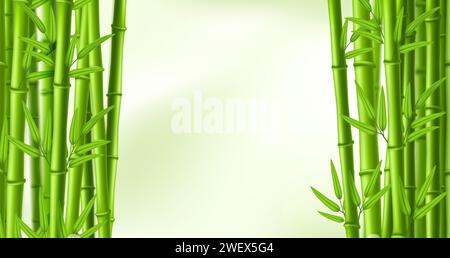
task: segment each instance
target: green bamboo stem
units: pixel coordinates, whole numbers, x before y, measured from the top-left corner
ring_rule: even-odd
[[[445,184],[446,192],[450,194],[450,157],[449,159],[450,151],[450,137],[446,137],[445,143],[446,149],[445,170],[444,168],[445,180]],[[446,60],[445,65],[446,63],[446,77],[450,79],[450,19],[446,19],[446,50],[445,54]],[[447,213],[446,220],[446,237],[450,239],[450,198],[446,198],[446,209]],[[447,131],[447,135],[450,135],[450,119],[446,120],[447,125],[446,129]],[[450,102],[450,90],[446,90],[446,99],[447,103]],[[450,17],[450,4],[447,4],[446,9],[447,17]],[[450,105],[446,105],[446,113],[450,115]],[[450,86],[450,80],[446,79],[446,87],[449,88]]]
[[[440,77],[441,79],[445,77],[445,58],[446,48],[445,44],[446,36],[446,10],[447,0],[440,0],[440,17],[441,15],[440,24],[440,52],[439,56],[440,64]],[[445,185],[444,178],[446,150],[445,144],[447,135],[446,124],[447,117],[443,116],[439,121],[440,125],[440,140],[439,163],[440,168],[439,173],[440,179],[440,193],[445,192]],[[446,237],[446,203],[444,199],[439,205],[440,216],[439,228],[440,226],[440,237]],[[440,106],[442,110],[446,110],[447,103],[446,102],[446,91],[447,91],[445,87],[440,87]]]
[[[350,125],[344,121],[343,116],[349,116],[347,73],[347,66],[345,58],[345,51],[341,46],[342,22],[341,0],[328,0],[328,7],[330,23],[333,62],[332,62],[337,111],[338,135],[341,168],[344,192],[345,220],[346,235],[350,238],[359,238],[359,225],[357,208],[352,199],[352,184],[354,184],[353,142]]]
[[[0,61],[3,65],[0,64],[0,128],[3,128],[3,124],[6,118],[6,96],[7,92],[6,79],[6,68],[4,64],[7,64],[6,58],[5,21],[6,23],[5,14],[5,0],[1,0],[0,3]],[[5,203],[6,191],[5,193],[6,185],[6,169],[5,164],[0,164],[0,216],[2,219],[0,222],[3,226],[5,215]]]
[[[10,92],[9,92],[11,85],[12,68],[13,46],[13,12],[12,8],[13,2],[12,0],[5,0],[5,40],[6,62],[7,65],[6,70],[6,86],[5,91],[6,89],[5,102],[5,109],[6,117],[9,123],[10,117]]]
[[[66,174],[67,170],[66,161],[67,146],[66,142],[67,138],[68,107],[70,87],[70,83],[68,73],[70,68],[66,64],[66,55],[70,40],[72,6],[73,0],[55,0],[56,8],[56,19],[58,23],[56,37],[57,41],[55,63],[54,90],[54,103],[53,112],[54,116],[53,123],[53,133],[51,163],[50,216],[49,237],[60,237],[59,233],[60,231],[59,213],[61,208],[64,207],[64,193]]]
[[[433,16],[426,19],[426,38],[428,42],[432,42],[427,46],[426,71],[426,87],[430,88],[434,83],[440,79],[439,58],[440,28],[440,14],[436,12]],[[426,155],[426,163],[427,173],[431,172],[435,166],[439,172],[439,130],[437,130],[426,135],[426,141],[427,150]],[[426,218],[427,228],[427,237],[431,237],[434,238],[439,236],[439,207],[437,206],[428,213]],[[439,94],[435,94],[429,98],[427,102],[426,115],[431,115],[440,111],[439,104]],[[440,189],[439,176],[435,176],[430,189],[427,194],[426,203],[430,202],[439,195]],[[439,6],[440,0],[426,0],[426,10],[429,11]],[[439,126],[439,121],[432,121],[427,124],[427,127]]]
[[[360,130],[360,173],[363,193],[368,186],[375,170],[379,162],[378,145],[377,135],[370,135]],[[373,71],[374,67],[373,53],[366,53],[355,58],[354,65],[356,84],[362,88],[367,98],[371,100],[375,100],[374,84],[375,80]],[[365,237],[379,237],[381,234],[381,204],[377,204],[371,209],[364,211],[364,233]],[[371,16],[370,12],[362,5],[360,0],[353,0],[353,16],[359,19],[370,20]],[[363,101],[358,101],[359,121],[370,124],[374,122],[365,107]],[[359,37],[354,44],[354,49],[372,48],[372,43],[370,39],[363,37]],[[380,183],[378,182],[369,195],[370,196],[380,191]],[[364,30],[359,25],[354,24],[353,31]],[[374,102],[371,102],[372,106],[374,106]]]
[[[392,208],[392,194],[390,191],[384,195],[384,201],[382,228],[382,233],[381,237],[384,238],[391,238],[392,236],[393,224],[392,226],[393,221]],[[386,159],[384,172],[384,183],[385,187],[391,185],[391,180],[389,162],[389,153],[386,153]]]
[[[84,166],[79,166],[74,168],[69,169],[68,197],[67,200],[66,227],[69,232],[72,232],[79,215],[80,200],[81,196],[81,191],[83,172]],[[77,124],[81,125],[85,125],[89,100],[89,81],[83,78],[76,79],[75,94],[75,100],[74,109],[77,113],[76,119],[78,119]],[[77,28],[76,34],[80,36],[77,48],[79,52],[86,47],[89,41],[88,34],[88,18],[85,7],[83,10],[78,10],[76,14]],[[89,67],[89,60],[87,57],[77,61],[77,68],[81,69]],[[85,140],[81,133],[82,127],[78,126],[75,133],[79,138],[77,144],[80,146],[84,144]],[[73,158],[77,158],[76,154],[74,154]]]
[[[415,149],[414,142],[412,142],[405,145],[405,161],[404,180],[406,192],[407,199],[411,207],[415,207],[415,193],[416,189],[415,180]],[[403,55],[403,78],[402,82],[404,91],[409,87],[411,95],[411,99],[415,99],[415,94],[414,90],[415,86],[415,53],[412,51]],[[404,6],[405,8],[405,24],[410,24],[414,19],[415,7],[413,1],[406,1]],[[405,40],[404,44],[409,44],[415,42],[415,35],[412,33],[405,36]],[[408,221],[408,237],[413,238],[414,236],[414,224]],[[410,133],[414,133],[414,129],[410,129]],[[407,121],[408,123],[412,121]]]
[[[374,95],[374,102],[373,100],[374,106],[374,110],[378,110],[379,93],[381,88],[381,74],[382,60],[381,56],[382,44],[377,42],[372,42],[374,50],[373,53],[374,65],[374,75],[373,79],[374,83],[374,91],[373,89]],[[375,8],[374,12],[375,16],[380,17],[382,16],[382,0],[375,0],[374,3]]]
[[[384,11],[385,45],[384,55],[385,59],[385,65],[388,105],[388,130],[389,134],[388,139],[389,157],[391,173],[393,214],[393,237],[406,237],[407,233],[405,217],[402,210],[402,205],[400,180],[404,172],[404,155],[403,142],[402,119],[400,72],[399,47],[394,37],[395,25],[397,19],[395,1],[385,1],[383,7]]]
[[[39,115],[41,119],[39,125],[42,140],[44,138],[45,128],[47,121],[52,121],[53,113],[53,76],[39,81],[40,99]],[[50,211],[50,172],[51,170],[50,165],[45,157],[41,157],[41,166],[43,185],[43,191],[44,205],[47,215]],[[52,3],[49,1],[39,8],[39,16],[47,29],[49,35],[54,35],[54,15]],[[54,38],[47,38],[47,36],[41,33],[37,34],[39,41],[44,42],[49,44],[54,42]],[[39,71],[48,71],[55,69],[50,65],[42,62],[39,66]],[[51,157],[51,150],[47,150],[46,156]]]
[[[10,121],[10,136],[20,141],[24,141],[25,119],[23,108],[23,103],[26,102],[28,90],[25,81],[26,72],[23,67],[23,54],[25,50],[25,45],[20,38],[28,36],[28,18],[23,9],[23,3],[28,4],[28,2],[14,0],[14,29],[13,33],[14,41],[13,60],[11,69],[12,69],[10,96]],[[25,181],[24,176],[24,153],[14,145],[10,143],[9,148],[8,163],[7,186],[7,200],[6,229],[7,237],[18,237],[16,226],[16,218],[22,216],[23,190]]]
[[[403,13],[404,15],[403,20],[403,24],[406,24],[406,14],[405,16],[406,10],[407,0],[396,0],[396,14],[399,15],[403,8]],[[403,100],[405,96],[404,94],[405,92],[403,77],[404,66],[405,62],[405,56],[401,54],[400,59],[400,66],[401,66],[400,70],[402,75],[400,78],[401,89],[402,99]],[[401,46],[405,43],[405,38],[403,35],[405,35],[406,26],[402,26],[402,38],[401,39],[399,43],[398,41],[398,45]],[[404,175],[402,175],[402,180],[404,177]]]
[[[94,176],[93,167],[93,163],[94,162],[90,161],[85,164],[84,169],[82,183],[81,202],[83,210],[94,197],[95,189]],[[87,217],[86,221],[83,227],[84,231],[86,231],[93,227],[95,223],[95,215],[94,210],[91,210]],[[91,132],[86,137],[86,143],[91,143]],[[88,111],[87,120],[89,120],[91,116],[90,111]]]
[[[112,40],[111,55],[111,64],[108,97],[108,106],[114,106],[115,108],[108,114],[107,125],[107,138],[110,142],[108,146],[108,167],[109,189],[109,205],[111,212],[111,229],[115,220],[114,213],[115,192],[117,172],[117,166],[119,155],[119,124],[121,104],[122,94],[122,84],[123,62],[124,42],[126,27],[126,0],[115,0],[114,7],[114,17],[112,27],[112,33],[115,35]]]
[[[416,194],[418,194],[419,189],[423,186],[426,176],[426,138],[422,137],[415,142],[415,162],[416,184]],[[426,48],[419,48],[414,52],[416,53],[415,92],[415,102],[425,92],[426,86]],[[420,238],[426,237],[426,223],[425,219],[415,220],[415,237]],[[420,25],[416,31],[416,42],[421,42],[426,41],[426,34],[425,25]],[[425,12],[425,0],[417,0],[416,5],[416,11],[418,17]],[[425,116],[425,110],[421,109],[416,110],[416,119],[419,119]]]
[[[100,155],[102,156],[94,160],[96,189],[97,189],[97,199],[96,214],[99,223],[104,223],[99,232],[100,237],[105,238],[111,237],[110,218],[109,197],[108,188],[106,147],[103,146],[95,149],[92,153]],[[97,114],[104,110],[103,97],[103,75],[102,71],[97,73],[92,73],[90,77],[91,81],[91,104],[92,114]],[[92,0],[88,6],[89,22],[89,40],[92,42],[100,38],[99,23],[99,0]],[[102,118],[94,127],[92,131],[92,141],[101,141],[106,139],[105,121]],[[89,62],[90,66],[102,67],[102,60],[101,47],[98,47],[89,54]]]

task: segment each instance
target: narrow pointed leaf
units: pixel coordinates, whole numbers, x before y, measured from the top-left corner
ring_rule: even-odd
[[[399,182],[400,194],[401,194],[402,208],[403,213],[408,217],[411,215],[411,207],[407,197],[406,190],[402,179],[400,177],[398,181]]]
[[[363,19],[361,18],[350,17],[346,19],[353,23],[360,26],[362,28],[371,31],[379,31],[380,29],[378,25],[372,21]]]
[[[436,82],[421,95],[420,96],[416,104],[416,109],[420,109],[425,107],[427,101],[446,80],[446,78],[444,78]]]
[[[417,49],[425,47],[431,44],[431,42],[426,41],[422,41],[420,42],[416,42],[408,44],[401,46],[399,50],[403,54],[409,53],[409,52],[417,50]]]
[[[441,194],[423,207],[417,210],[416,211],[414,217],[415,220],[419,220],[423,218],[446,197],[447,193],[443,193]]]
[[[366,11],[370,13],[371,11],[372,13],[372,7],[369,1],[370,0],[359,0],[360,4],[366,9]]]
[[[370,40],[375,43],[382,44],[383,42],[383,41],[380,34],[377,32],[371,32],[362,30],[357,32],[362,36],[360,37],[366,38]]]
[[[32,57],[41,62],[43,62],[51,66],[55,65],[54,64],[54,60],[48,56],[38,52],[32,51],[30,53],[31,57]]]
[[[377,117],[378,127],[379,127],[381,131],[385,131],[387,127],[387,120],[386,103],[386,99],[384,89],[385,88],[381,87],[381,92],[379,98],[378,108],[377,113]]]
[[[344,49],[344,52],[347,46],[348,27],[348,20],[345,20],[342,31],[341,40],[341,47],[343,51]]]
[[[24,11],[33,23],[35,24],[39,31],[40,31],[43,33],[47,32],[46,31],[46,29],[45,25],[31,8],[24,4],[22,6]]]
[[[370,135],[375,135],[378,133],[376,127],[372,125],[362,122],[356,120],[345,116],[344,115],[343,119],[352,126],[356,128],[362,132],[366,133]]]
[[[335,196],[340,200],[342,199],[343,195],[341,186],[336,168],[332,160],[331,163],[331,171],[333,183],[334,193],[335,191]]]
[[[322,212],[319,211],[319,214],[327,219],[337,223],[343,223],[345,222],[344,218],[340,217],[341,216],[336,216],[328,213]]]
[[[40,143],[40,135],[38,127],[36,124],[34,119],[25,102],[22,103],[24,113],[26,118],[27,123],[30,130],[31,136],[34,142],[35,141],[36,143]]]
[[[413,127],[411,128],[418,128],[424,126],[428,123],[433,121],[446,115],[446,112],[439,112],[441,113],[436,113],[422,117],[414,121],[411,126]]]
[[[91,155],[87,155],[77,158],[72,158],[69,162],[69,168],[73,168],[78,167],[86,163],[97,158],[99,158],[103,156],[102,154],[89,154]]]
[[[351,195],[353,203],[357,206],[360,206],[361,204],[361,198],[357,189],[354,181],[352,179],[352,182],[350,184]]]
[[[10,136],[8,136],[9,141],[13,144],[19,149],[32,157],[36,158],[40,157],[40,151],[36,148],[32,146],[26,144]]]
[[[72,145],[75,145],[77,141],[78,137],[78,118],[79,114],[78,109],[76,109],[73,116],[70,129],[69,136],[69,140]]]
[[[84,209],[75,223],[74,227],[74,231],[73,234],[77,234],[81,230],[94,206],[96,197],[95,195],[89,202]]]
[[[339,205],[334,202],[321,193],[317,190],[315,188],[311,187],[312,190],[315,196],[328,208],[332,211],[335,212],[339,212],[340,210],[340,209]]]
[[[78,60],[80,60],[89,55],[91,51],[100,46],[100,45],[114,36],[114,34],[109,34],[111,35],[104,36],[96,40],[81,50],[78,54]]]
[[[77,10],[84,7],[84,6],[88,4],[93,0],[76,0],[78,1],[74,1],[73,8],[71,9],[76,10]]]
[[[80,78],[84,76],[88,75],[92,73],[103,72],[104,70],[105,69],[101,67],[97,67],[93,66],[95,67],[83,68],[75,69],[71,71],[70,70],[69,76],[72,78]]]
[[[87,238],[93,235],[94,234],[107,223],[107,221],[103,221],[105,222],[100,223],[84,232],[80,235],[80,238]]]
[[[355,82],[357,86],[357,91],[358,101],[363,104],[364,109],[367,113],[372,121],[375,121],[375,115],[373,105],[371,104],[372,102],[370,101],[365,93],[363,88],[357,83],[359,82]]]
[[[426,178],[426,179],[419,191],[418,196],[417,194],[416,205],[418,207],[420,207],[424,204],[427,193],[432,183],[432,181],[436,173],[437,167],[435,166],[430,172]]]
[[[41,72],[36,72],[28,74],[27,77],[26,77],[29,82],[35,82],[43,79],[52,78],[54,75],[54,71],[39,71]]]
[[[433,15],[438,11],[440,10],[440,7],[438,7],[431,10],[427,11],[419,16],[407,26],[406,33],[407,35],[412,33],[425,22],[425,20]]]
[[[21,218],[17,217],[16,221],[18,229],[22,232],[25,233],[28,238],[39,238],[39,236],[27,225],[23,222]]]
[[[77,155],[82,155],[87,153],[99,147],[105,146],[106,145],[110,143],[110,141],[100,140],[98,141],[92,142],[81,146],[76,148],[75,152],[76,152]]]
[[[408,142],[413,142],[423,137],[429,133],[438,129],[440,128],[436,126],[433,127],[428,127],[415,131],[408,136],[407,141]]]
[[[406,91],[405,96],[403,108],[403,112],[405,116],[407,119],[411,119],[413,116],[413,110],[412,97],[411,88],[411,84],[408,84],[408,88],[407,86],[405,90]]]
[[[79,37],[75,35],[76,36],[72,36],[69,46],[69,47],[66,54],[66,66],[69,67],[71,66],[73,61],[75,49],[77,44],[79,40]]]
[[[391,188],[389,184],[388,186],[383,189],[376,194],[368,198],[364,201],[363,207],[364,211],[369,210],[375,206],[381,199],[390,189]]]
[[[96,124],[102,119],[104,119],[105,115],[107,114],[114,109],[114,106],[110,106],[112,107],[109,107],[99,113],[95,115],[83,126],[82,133],[83,135],[87,135]]]
[[[360,48],[362,49],[358,49],[350,51],[345,54],[345,58],[348,59],[352,59],[359,56],[364,54],[373,52],[374,49],[372,48]]]
[[[44,43],[36,40],[32,38],[22,37],[21,40],[35,48],[41,51],[46,54],[50,52],[51,50],[49,44]]]
[[[376,186],[379,179],[381,175],[381,168],[382,162],[380,161],[377,166],[374,170],[371,178],[365,189],[364,194],[365,197],[369,197],[370,193],[372,193]]]

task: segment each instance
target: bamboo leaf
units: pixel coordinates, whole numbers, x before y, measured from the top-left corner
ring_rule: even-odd
[[[104,156],[101,154],[89,154],[91,155],[87,155],[77,158],[72,158],[69,162],[69,168],[73,168],[78,167],[84,164],[85,163],[95,159]]]
[[[45,79],[50,78],[52,78],[54,75],[54,71],[39,71],[41,72],[36,72],[28,74],[27,77],[26,77],[29,82],[34,82]]]
[[[347,43],[348,29],[348,20],[345,20],[344,23],[342,30],[341,39],[341,47],[343,51],[344,49],[344,52],[347,47]]]
[[[436,173],[437,167],[435,166],[430,172],[427,177],[425,181],[420,189],[418,194],[417,196],[416,205],[417,207],[421,207],[424,203],[427,193],[432,183],[432,181]]]
[[[354,24],[358,25],[362,28],[371,31],[380,31],[379,25],[370,20],[366,20],[361,18],[351,17],[347,18],[345,18]]]
[[[16,220],[16,224],[18,228],[21,232],[24,232],[27,236],[29,238],[39,238],[39,237],[29,226],[24,223],[20,217],[17,217]]]
[[[42,144],[44,146],[42,146],[44,151],[47,155],[48,157],[51,150],[52,144],[52,130],[53,132],[52,119],[53,121],[51,114],[52,114],[51,110],[47,110],[47,117],[49,117],[50,118],[46,120],[44,126],[44,132]]]
[[[363,207],[364,211],[369,210],[374,207],[389,190],[390,190],[391,186],[389,185],[387,186],[376,194],[368,198],[364,201]]]
[[[374,32],[366,31],[365,31],[362,30],[357,32],[361,35],[360,36],[368,39],[375,43],[382,44],[383,42],[383,41],[380,34]]]
[[[338,175],[336,168],[332,160],[331,159],[330,165],[331,163],[331,171],[333,184],[334,192],[335,192],[335,196],[340,200],[341,200],[343,196],[342,195],[342,190]]]
[[[422,94],[419,98],[417,102],[416,107],[418,109],[424,108],[426,104],[426,102],[436,91],[441,85],[443,85],[446,80],[446,78],[444,78],[436,82]]]
[[[415,220],[419,220],[423,218],[436,206],[445,198],[446,198],[447,193],[443,193],[441,194],[423,207],[417,210],[416,211],[414,217]]]
[[[440,10],[440,7],[438,7],[428,11],[419,16],[407,26],[406,33],[407,35],[412,33],[420,26],[425,22],[425,20],[433,15],[438,11]]]
[[[75,145],[78,139],[78,118],[79,114],[78,109],[76,109],[72,118],[72,120],[69,135],[69,140],[72,145]]]
[[[29,45],[30,45],[35,48],[47,54],[51,52],[51,50],[49,44],[44,43],[31,38],[23,37],[22,36],[21,40]]]
[[[358,121],[354,119],[350,118],[346,116],[343,116],[343,118],[347,123],[356,128],[362,132],[366,133],[370,135],[375,135],[378,133],[376,127],[363,122]]]
[[[440,118],[446,115],[446,112],[438,112],[440,113],[436,113],[429,115],[425,116],[415,120],[411,125],[412,128],[418,128],[424,126],[428,123]]]
[[[71,9],[76,10],[77,10],[84,7],[84,6],[88,4],[93,0],[76,0],[78,1],[74,1],[73,8]]]
[[[23,66],[24,70],[28,70],[30,67],[32,63],[32,58],[31,53],[33,49],[33,46],[31,45],[27,45],[23,58],[22,68]]]
[[[74,231],[73,234],[76,234],[81,230],[87,219],[94,206],[96,198],[96,196],[94,196],[89,202],[84,209],[75,223],[74,227]]]
[[[42,21],[36,14],[32,9],[25,4],[22,4],[23,9],[24,11],[30,19],[35,25],[38,29],[40,31],[43,33],[47,32],[46,31],[46,28],[44,23]]]
[[[405,215],[409,217],[411,214],[411,207],[407,197],[406,190],[402,179],[400,178],[398,178],[400,192],[401,196],[402,206],[402,210]]]
[[[409,83],[405,90],[405,97],[404,101],[403,110],[404,116],[408,119],[412,119],[413,115],[413,108],[412,99],[411,88],[411,84]]]
[[[82,134],[85,135],[87,135],[91,130],[100,120],[104,119],[104,116],[114,109],[114,106],[111,106],[97,114],[92,117],[84,126],[82,130]]]
[[[359,0],[360,4],[365,8],[367,12],[371,13],[372,11],[372,7],[369,1],[370,0]]]
[[[337,223],[343,223],[345,222],[344,218],[323,212],[320,212],[319,210],[319,214],[327,219]]]
[[[43,5],[49,1],[50,0],[33,0],[31,3],[30,7],[32,8],[30,9],[35,9]]]
[[[375,121],[375,117],[373,105],[371,104],[372,102],[370,101],[365,93],[363,88],[355,81],[357,89],[357,94],[359,103],[362,103],[365,111],[366,111],[372,121]]]
[[[373,52],[374,49],[372,48],[360,48],[362,49],[358,49],[350,51],[345,54],[345,58],[348,59],[352,59],[361,55],[368,53]]]
[[[413,142],[423,137],[427,134],[440,128],[438,126],[434,126],[432,127],[428,127],[415,131],[408,136],[407,141],[408,142]]]
[[[82,155],[88,153],[88,152],[100,147],[107,145],[111,142],[110,141],[102,140],[98,140],[100,141],[91,142],[76,148],[75,151],[77,155]]]
[[[44,237],[47,232],[48,226],[48,218],[47,213],[45,209],[45,204],[43,190],[39,191],[39,205],[40,211],[39,209],[40,215],[40,225],[44,235]]]
[[[71,71],[70,70],[69,76],[72,78],[83,78],[83,76],[90,75],[88,74],[102,72],[104,71],[104,68],[95,66],[92,67],[75,69]]]
[[[31,136],[34,142],[38,143],[40,142],[40,134],[37,126],[34,119],[25,102],[22,103],[24,113],[26,118],[27,123],[30,130]]]
[[[81,50],[78,54],[78,60],[80,60],[87,56],[92,51],[96,48],[100,46],[100,45],[114,36],[114,34],[109,34],[111,35],[104,36],[96,40]]]
[[[360,36],[359,31],[354,31],[350,39],[350,42],[353,43],[357,40],[358,40]]]
[[[356,187],[354,180],[352,180],[350,184],[351,195],[353,203],[357,206],[360,206],[361,204],[361,198]]]
[[[382,162],[380,161],[377,166],[374,170],[371,178],[369,182],[366,187],[365,191],[364,192],[364,196],[367,197],[372,193],[381,175],[381,170]]]
[[[378,126],[380,129],[380,130],[384,132],[386,130],[387,126],[387,118],[386,105],[386,101],[385,92],[383,87],[381,87],[380,92],[378,107],[377,112],[377,118]]]
[[[317,190],[315,188],[311,187],[312,190],[315,196],[328,208],[332,211],[335,212],[339,212],[340,210],[340,209],[339,205],[334,202],[321,193]]]
[[[32,146],[26,144],[10,136],[8,136],[9,141],[13,144],[19,149],[32,157],[36,158],[40,157],[40,151],[36,148]]]
[[[66,56],[66,66],[69,67],[72,65],[73,60],[74,56],[75,48],[79,40],[79,38],[77,35],[73,35],[75,36],[72,36]]]
[[[402,41],[403,33],[403,27],[404,11],[404,7],[402,7],[399,12],[396,23],[394,33],[396,42],[400,42]]]
[[[54,60],[48,56],[41,53],[35,52],[36,51],[31,51],[30,54],[30,56],[38,60],[39,61],[43,62],[51,66],[55,65],[54,64]]]
[[[66,226],[64,222],[64,211],[62,206],[61,204],[59,205],[58,218],[59,228],[61,232],[60,232],[64,239],[65,238],[68,236],[66,229]]]
[[[84,232],[80,235],[80,238],[87,238],[93,235],[94,234],[108,222],[106,221],[102,221],[104,222],[100,223]]]
[[[425,47],[431,44],[431,42],[426,41],[422,41],[420,42],[416,42],[404,45],[400,47],[399,51],[403,54],[409,53],[409,52],[417,50],[417,49]]]

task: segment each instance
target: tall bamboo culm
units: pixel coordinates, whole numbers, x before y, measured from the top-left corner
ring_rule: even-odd
[[[345,58],[345,46],[342,46],[341,40],[343,31],[342,28],[342,12],[340,0],[328,0],[328,7],[330,22],[332,49],[332,64],[336,99],[338,134],[338,142],[340,157],[341,172],[343,180],[344,192],[344,206],[346,212],[345,221],[345,229],[347,237],[354,238],[359,237],[359,228],[357,205],[353,202],[352,191],[352,187],[355,183],[354,171],[353,148],[353,142],[350,125],[344,121],[343,116],[348,116],[349,112],[347,70],[347,64]]]
[[[5,0],[1,0],[0,3],[0,134],[3,129],[3,125],[6,119],[6,94],[8,94],[6,82],[6,68],[7,64],[6,55],[6,38],[5,25],[6,21],[5,10]],[[4,228],[5,207],[5,203],[6,191],[5,193],[6,185],[6,169],[5,165],[3,161],[0,156],[0,223],[0,227]]]
[[[450,119],[447,119],[446,124],[447,122],[447,128],[446,126],[447,131],[446,144],[446,156],[444,174],[444,180],[446,192],[449,193],[450,191],[450,158],[447,156],[450,155]],[[446,40],[445,44],[446,48],[446,52],[445,54],[446,60],[445,64],[446,64],[445,72],[447,78],[450,78],[450,19],[448,19],[450,16],[450,4],[447,4],[446,9],[446,13],[447,19],[446,20]],[[450,198],[446,197],[446,209],[447,213],[446,220],[446,237],[450,239]],[[446,93],[446,99],[447,103],[450,103],[450,90],[447,90]],[[446,105],[446,113],[450,115],[450,105]],[[450,89],[450,80],[446,80],[446,88]],[[446,116],[449,118],[449,115]]]

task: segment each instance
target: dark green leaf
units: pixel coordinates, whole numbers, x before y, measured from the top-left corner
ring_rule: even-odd
[[[16,224],[18,228],[21,232],[24,232],[27,236],[29,238],[39,238],[39,236],[27,225],[23,222],[21,218],[17,217],[16,220]]]
[[[367,12],[371,13],[372,11],[372,7],[369,1],[370,0],[359,0],[360,4],[365,8]]]
[[[412,33],[420,26],[425,22],[425,20],[433,15],[438,11],[440,10],[440,7],[438,7],[428,11],[419,16],[407,26],[406,33],[407,35]]]
[[[108,221],[104,221],[100,223],[90,229],[89,229],[81,234],[80,237],[81,238],[87,238],[93,235],[94,234],[105,225]]]
[[[372,193],[375,188],[375,187],[379,181],[381,174],[381,168],[382,162],[380,161],[377,166],[373,171],[373,173],[369,182],[366,187],[366,188],[364,192],[364,196],[367,197]]]
[[[372,21],[367,20],[360,18],[350,17],[346,19],[355,24],[359,26],[364,29],[371,31],[379,31],[380,29],[378,25]]]
[[[421,207],[424,204],[427,193],[432,183],[434,177],[436,173],[437,167],[435,166],[428,174],[425,181],[421,187],[417,196],[416,201],[416,205],[417,207]]]
[[[339,212],[340,210],[340,209],[339,205],[334,202],[321,193],[317,190],[315,188],[311,187],[312,190],[315,196],[328,208],[332,211],[335,212]]]
[[[378,107],[377,112],[378,127],[379,127],[381,131],[385,131],[387,126],[387,121],[386,102],[384,89],[385,88],[381,87],[380,92]]]
[[[333,185],[334,190],[335,194],[336,197],[340,200],[341,200],[343,196],[342,195],[342,190],[338,175],[336,168],[332,160],[331,161],[331,170]]]
[[[112,106],[110,107],[109,107],[97,114],[92,117],[84,126],[82,130],[82,134],[85,135],[87,135],[91,130],[100,120],[104,119],[105,115],[106,115],[115,108]]]
[[[404,45],[400,47],[400,52],[403,54],[405,54],[409,52],[414,51],[417,49],[428,46],[428,45],[432,43],[427,41],[422,41],[420,42],[416,42]]]
[[[22,6],[24,11],[33,23],[35,24],[39,31],[40,31],[43,33],[47,32],[46,31],[46,29],[45,25],[31,8],[24,4]]]
[[[428,123],[433,121],[446,115],[446,112],[439,112],[441,113],[436,113],[422,117],[414,121],[411,126],[413,127],[411,128],[418,128],[424,126]]]
[[[69,168],[73,168],[78,167],[84,164],[85,163],[95,159],[104,156],[101,154],[89,154],[91,155],[87,155],[77,158],[72,158],[69,162]]]
[[[408,142],[413,142],[423,137],[429,133],[438,129],[440,128],[436,126],[432,126],[434,127],[428,127],[415,131],[408,136],[407,141]]]
[[[32,146],[26,144],[10,136],[8,136],[9,141],[19,149],[25,153],[29,155],[34,158],[36,158],[40,157],[40,151],[36,148]]]
[[[357,93],[359,103],[362,103],[363,106],[365,111],[366,111],[371,120],[375,122],[375,117],[373,105],[371,104],[372,102],[367,96],[365,93],[364,89],[357,83],[359,82],[354,82],[356,83]]]
[[[22,103],[24,113],[26,118],[27,123],[30,130],[30,133],[32,138],[36,143],[40,143],[40,135],[38,127],[33,117],[25,102]]]
[[[375,135],[378,133],[376,127],[372,125],[364,123],[348,117],[344,116],[343,118],[347,123],[356,128],[362,132],[371,135]]]
[[[414,217],[415,220],[419,220],[423,218],[436,206],[446,197],[447,193],[443,193],[441,194],[423,207],[416,210]]]
[[[426,102],[435,92],[446,80],[446,78],[444,78],[436,82],[421,95],[418,100],[416,105],[416,109],[420,109],[425,107],[426,103]]]
[[[361,55],[366,54],[372,52],[373,52],[374,49],[372,48],[360,48],[362,49],[358,49],[350,51],[345,54],[345,58],[348,59],[352,59]]]
[[[82,77],[90,74],[93,73],[103,72],[104,70],[105,69],[101,67],[97,67],[93,66],[95,67],[83,68],[75,69],[71,71],[70,70],[69,76],[72,78],[80,78]]]
[[[364,211],[369,210],[374,207],[389,190],[390,190],[391,186],[389,185],[383,189],[376,194],[368,198],[364,201],[363,207]]]
[[[110,143],[110,141],[100,140],[98,141],[96,141],[89,143],[86,144],[76,148],[75,151],[77,155],[82,155],[88,153],[88,152],[100,147],[104,146]]]
[[[91,51],[92,51],[98,47],[103,43],[108,40],[114,36],[114,34],[109,34],[111,35],[104,36],[96,40],[81,50],[78,54],[78,60],[80,60],[89,55]]]
[[[43,79],[52,78],[54,75],[54,71],[39,71],[41,72],[36,72],[28,74],[27,77],[26,77],[29,82],[35,82]]]
[[[73,234],[77,234],[81,230],[87,219],[94,206],[96,198],[96,196],[94,196],[89,202],[84,209],[75,223],[74,228],[74,230]]]

